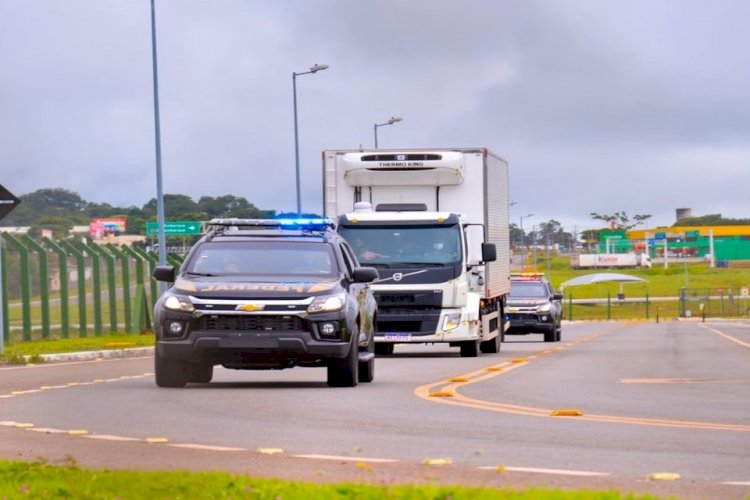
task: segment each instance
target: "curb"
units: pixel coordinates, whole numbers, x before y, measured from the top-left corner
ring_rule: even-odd
[[[83,361],[101,359],[113,359],[137,357],[148,356],[153,355],[154,351],[154,347],[143,347],[139,348],[119,349],[75,352],[52,354],[44,354],[39,356],[46,362]],[[25,356],[27,362],[32,356]]]

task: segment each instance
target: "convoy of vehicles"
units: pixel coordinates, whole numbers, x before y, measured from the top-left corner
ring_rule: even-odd
[[[280,369],[298,366],[326,367],[328,386],[356,386],[358,382],[371,382],[374,376],[374,319],[377,307],[368,284],[378,277],[377,269],[360,266],[350,245],[332,229],[332,222],[324,220],[295,221],[240,219],[214,219],[210,223],[211,230],[192,247],[178,272],[171,266],[158,266],[153,273],[157,280],[174,283],[156,302],[154,318],[156,335],[155,376],[157,385],[163,387],[181,387],[189,383],[208,383],[212,380],[214,364],[236,369]]]
[[[555,291],[548,280],[540,273],[521,273],[511,275],[511,289],[506,308],[509,327],[507,334],[520,334],[543,333],[545,342],[556,342],[561,340],[562,299],[564,295]]]
[[[648,253],[625,253],[619,254],[607,253],[605,254],[577,254],[571,255],[571,268],[576,269],[601,268],[634,268],[638,267],[651,268],[651,261]]]
[[[378,305],[374,348],[379,355],[393,354],[395,343],[447,343],[460,348],[461,356],[476,357],[478,352],[495,353],[499,351],[504,331],[505,302],[510,289],[508,166],[504,160],[484,148],[451,149],[323,151],[324,203],[325,215],[338,221],[338,230],[354,247],[361,261],[378,269],[381,278],[372,285]]]

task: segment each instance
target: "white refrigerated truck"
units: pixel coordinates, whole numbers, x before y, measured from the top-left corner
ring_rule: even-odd
[[[508,163],[485,148],[447,148],[442,149],[372,150],[328,150],[323,152],[324,200],[325,216],[336,219],[338,230],[353,247],[362,265],[377,267],[381,278],[372,286],[378,305],[375,341],[376,354],[392,354],[396,343],[446,343],[459,348],[462,357],[499,352],[505,329],[504,308],[510,286]]]

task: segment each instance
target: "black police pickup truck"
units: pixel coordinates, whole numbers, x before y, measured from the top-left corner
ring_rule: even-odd
[[[189,383],[207,383],[211,381],[215,364],[235,369],[281,369],[297,366],[326,367],[328,386],[349,387],[374,380],[374,350],[373,325],[377,307],[368,283],[379,277],[376,269],[360,266],[349,244],[334,231],[332,222],[326,219],[294,220],[215,219],[209,223],[210,231],[191,248],[179,270],[171,266],[159,266],[152,272],[155,279],[173,284],[157,301],[154,315],[156,335],[155,364],[155,383],[161,387],[181,387]]]
[[[545,342],[561,341],[562,300],[563,296],[555,291],[550,283],[542,273],[520,273],[511,275],[511,290],[506,303],[506,319],[510,325],[505,334],[518,334],[543,333]]]

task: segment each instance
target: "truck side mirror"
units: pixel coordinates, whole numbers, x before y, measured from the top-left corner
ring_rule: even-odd
[[[482,262],[492,262],[497,259],[496,252],[496,247],[494,243],[482,243],[481,247],[482,257]]]
[[[175,268],[172,266],[157,266],[154,270],[152,274],[153,278],[158,281],[165,282],[175,282]]]
[[[356,283],[369,283],[379,278],[379,274],[376,268],[370,267],[358,267],[353,270],[353,281]]]

